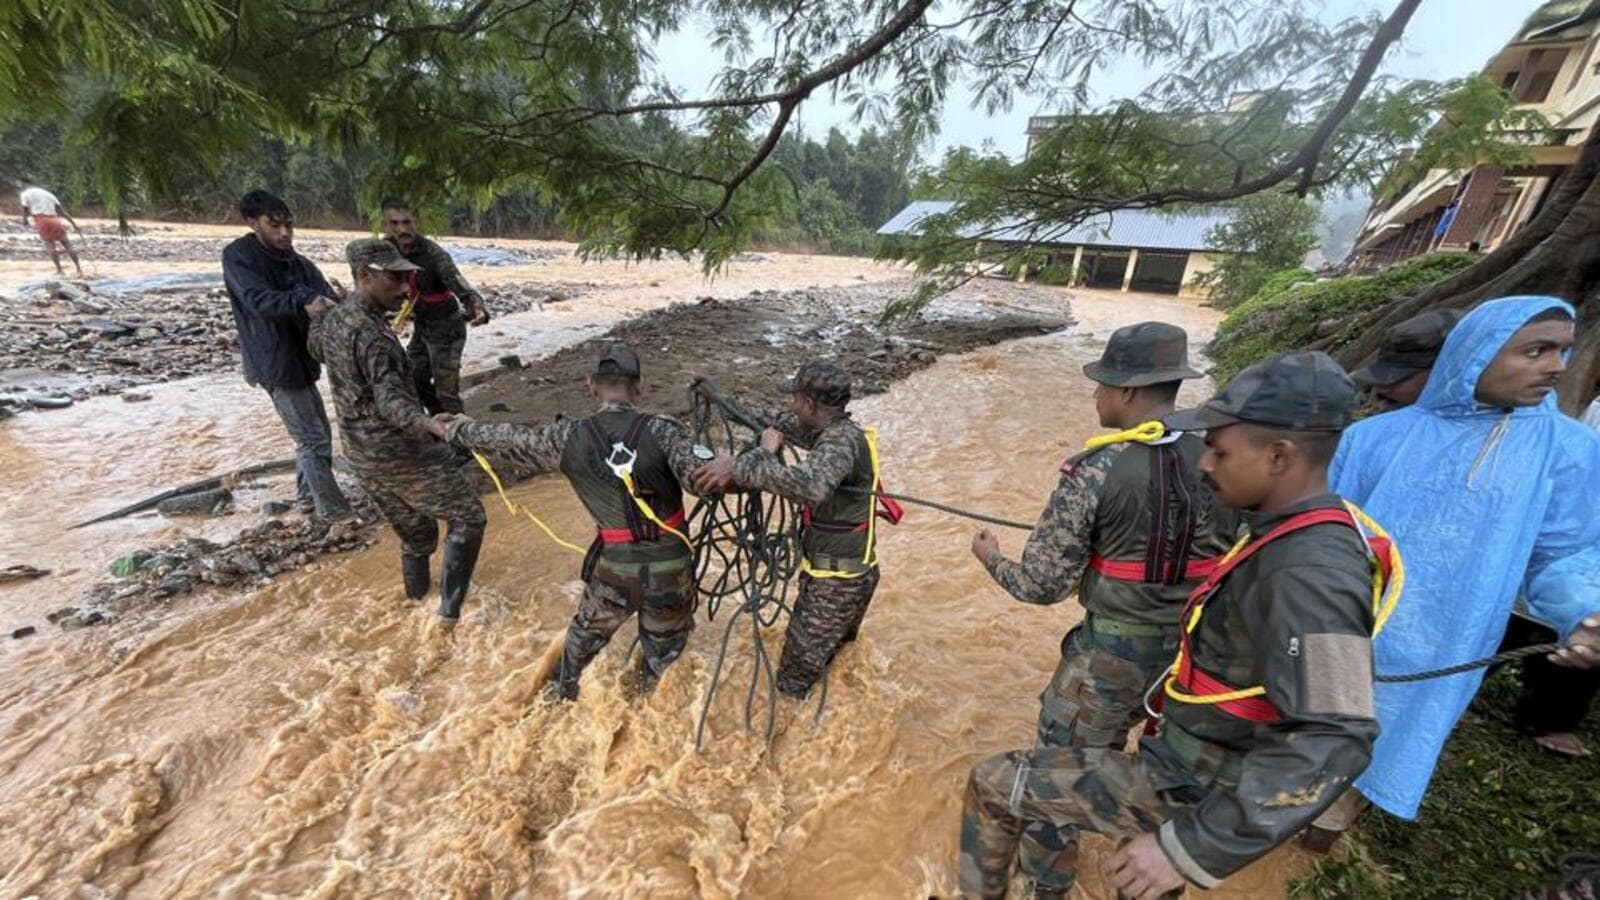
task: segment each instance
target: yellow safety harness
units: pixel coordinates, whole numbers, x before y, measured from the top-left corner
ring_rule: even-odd
[[[851,579],[861,577],[877,563],[875,540],[875,529],[877,494],[880,488],[880,466],[876,443],[877,431],[876,427],[867,427],[863,429],[866,440],[871,471],[871,487],[868,499],[868,509],[866,525],[866,544],[862,559],[863,570],[859,571],[829,570],[817,568],[803,555],[799,565],[800,570],[811,577],[821,579]]]
[[[693,555],[695,549],[692,543],[682,532],[663,521],[637,493],[632,475],[633,468],[638,452],[618,441],[613,443],[611,453],[606,457],[606,462],[613,472],[622,482],[627,494],[639,511],[651,522],[664,531],[676,536]],[[622,462],[617,461],[619,457],[623,457]]]
[[[1085,450],[1094,450],[1117,443],[1132,442],[1149,444],[1159,440],[1167,434],[1164,424],[1158,420],[1152,420],[1140,424],[1130,429],[1089,438],[1085,443]]]

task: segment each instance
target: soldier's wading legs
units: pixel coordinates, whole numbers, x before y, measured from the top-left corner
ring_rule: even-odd
[[[440,406],[438,395],[434,387],[429,354],[427,345],[422,336],[421,325],[414,321],[411,335],[406,345],[407,363],[421,403],[428,415],[436,415],[444,411]]]
[[[681,654],[693,629],[696,606],[696,589],[691,566],[686,565],[677,571],[662,575],[652,575],[647,582],[643,605],[639,612],[639,631],[643,654],[639,669],[639,690],[650,691],[664,672]]]
[[[416,509],[399,494],[384,485],[382,479],[362,477],[362,487],[401,540],[401,556],[402,578],[408,599],[418,600],[426,595],[431,580],[429,561],[438,543],[438,527],[434,518]]]
[[[607,575],[603,561],[588,582],[578,610],[568,629],[556,678],[556,687],[560,697],[566,700],[577,699],[580,674],[608,643],[615,632],[641,605],[637,581],[618,575]]]
[[[1131,729],[1145,719],[1144,692],[1171,662],[1177,649],[1177,637],[1117,637],[1093,634],[1084,624],[1070,631],[1062,642],[1062,660],[1042,695],[1037,737],[1039,747],[1106,747],[1122,750]]]
[[[460,377],[461,359],[466,340],[466,325],[457,313],[445,317],[418,322],[412,341],[413,346],[420,345],[419,349],[408,348],[408,356],[416,373],[428,372],[431,376],[431,391],[440,412],[459,413],[465,411],[460,395]]]
[[[1113,750],[1093,748],[1049,748],[994,755],[976,765],[969,776],[960,833],[960,885],[963,897],[1005,898],[1014,857],[1020,871],[1049,893],[1065,893],[1076,882],[1078,839],[1084,830],[1116,839],[1156,830],[1176,808],[1160,797],[1135,757]],[[1063,846],[1042,846],[1031,839],[1035,824],[1049,825],[1048,833],[1060,836]]]
[[[814,578],[804,573],[800,574],[798,594],[786,633],[776,680],[778,690],[792,697],[803,698],[823,673],[843,642],[855,638],[879,580],[878,568],[874,568],[857,578]]]

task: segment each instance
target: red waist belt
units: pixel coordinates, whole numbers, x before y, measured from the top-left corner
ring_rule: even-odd
[[[620,528],[597,528],[599,538],[601,542],[608,545],[634,543],[635,539],[631,530],[626,527]],[[680,509],[662,521],[669,527],[678,530],[682,530],[686,523],[686,517],[684,511]]]
[[[449,290],[425,293],[419,293],[417,298],[419,302],[426,304],[433,304],[442,303],[451,299],[453,296]]]
[[[1089,568],[1109,579],[1130,582],[1144,582],[1146,578],[1146,561],[1141,559],[1137,560],[1115,560],[1092,554],[1088,563]],[[1223,557],[1218,557],[1191,560],[1185,565],[1183,580],[1199,580],[1210,576]]]

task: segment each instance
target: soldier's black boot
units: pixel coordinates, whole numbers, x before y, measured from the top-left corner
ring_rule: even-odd
[[[440,618],[446,622],[452,623],[458,620],[482,543],[482,533],[468,537],[453,533],[446,538],[441,571],[441,599],[439,611]]]
[[[407,599],[418,602],[425,597],[431,587],[430,557],[426,555],[416,555],[402,552],[402,575]]]

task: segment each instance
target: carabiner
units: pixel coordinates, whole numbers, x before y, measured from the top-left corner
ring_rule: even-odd
[[[623,479],[631,477],[635,462],[637,458],[637,452],[620,442],[614,442],[606,461],[616,477]],[[615,460],[621,455],[625,455],[624,461],[620,463]]]

